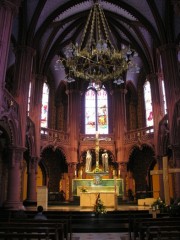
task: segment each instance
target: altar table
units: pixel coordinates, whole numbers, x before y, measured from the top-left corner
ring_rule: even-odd
[[[83,192],[81,193],[80,194],[80,206],[83,207],[94,207],[98,194],[97,192]],[[102,201],[105,207],[116,207],[117,201],[117,196],[115,192],[114,193],[110,192],[101,192],[100,194],[100,198]]]

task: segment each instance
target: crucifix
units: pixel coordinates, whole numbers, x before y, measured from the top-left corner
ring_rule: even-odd
[[[168,158],[169,157],[165,156],[163,158],[163,169],[161,170],[154,170],[150,171],[150,175],[161,175],[161,174],[163,175],[164,191],[165,202],[168,206],[170,204],[170,200],[169,187],[169,174],[174,173],[180,173],[180,168],[168,168]]]
[[[85,140],[90,140],[90,141],[94,140],[93,141],[95,140],[95,149],[96,163],[95,172],[99,172],[99,142],[103,140],[105,141],[109,141],[112,139],[105,137],[107,138],[99,138],[99,134],[97,130],[96,133],[95,138],[85,138]]]

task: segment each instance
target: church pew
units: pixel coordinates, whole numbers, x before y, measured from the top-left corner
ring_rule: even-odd
[[[47,211],[48,212],[44,212],[44,216],[45,215],[47,216],[47,220],[44,222],[49,223],[56,224],[56,223],[60,224],[64,224],[65,238],[70,239],[72,238],[71,222],[71,218],[69,214],[70,213],[62,214],[58,212],[53,212],[53,214]],[[15,217],[10,219],[11,222],[29,222],[33,223],[40,220],[35,220],[34,217],[36,215],[37,211],[25,211],[25,213],[27,217],[26,219],[17,218]],[[14,212],[13,216],[14,216],[18,215]],[[48,214],[49,213],[51,214]]]
[[[64,239],[65,234],[64,229],[64,224],[60,223],[49,223],[45,221],[27,222],[21,222],[17,221],[15,222],[0,222],[0,232],[2,235],[8,233],[16,233],[21,235],[25,234],[29,234],[33,233],[36,234],[40,234],[40,236],[44,236],[45,234],[48,238],[48,234],[50,234],[53,238],[54,239],[60,239],[58,240]]]
[[[167,240],[171,239],[172,240],[179,240],[180,238],[180,227],[178,223],[177,225],[171,226],[158,226],[148,227],[146,234],[146,240],[158,239],[165,240],[165,239]]]
[[[55,233],[27,233],[23,232],[25,233],[19,232],[21,233],[17,232],[0,232],[0,239],[3,240],[16,240],[14,239],[22,240],[26,239],[27,240],[43,240],[47,239],[52,240],[57,240]]]
[[[175,226],[180,225],[180,217],[165,217],[163,218],[159,218],[153,219],[155,218],[139,219],[135,219],[133,226],[134,231],[134,240],[137,238],[144,239],[146,233],[148,228],[155,226],[156,227],[162,227]]]

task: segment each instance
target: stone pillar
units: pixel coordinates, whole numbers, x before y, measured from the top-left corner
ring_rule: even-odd
[[[115,143],[117,155],[117,162],[119,162],[123,161],[124,155],[124,135],[126,131],[127,126],[126,119],[126,110],[125,99],[125,95],[127,91],[125,89],[121,89],[117,88],[119,89],[114,89],[113,93],[114,97],[113,99],[114,109],[114,118],[113,123],[114,121],[114,127]]]
[[[168,45],[161,46],[159,49],[161,54],[162,64],[164,76],[164,81],[166,97],[167,107],[168,117],[168,121],[170,133],[170,142],[172,145],[172,138],[171,140],[172,134],[171,135],[173,116],[174,112],[174,108],[173,107],[179,98],[180,94],[180,85],[178,69],[177,49],[177,46],[174,44],[166,44]]]
[[[38,158],[34,157],[34,158],[29,159],[27,170],[27,196],[26,203],[29,204],[34,204],[38,201],[37,200],[36,183],[37,171]]]
[[[68,119],[69,127],[68,131],[70,135],[70,149],[71,155],[70,153],[71,158],[71,162],[77,162],[78,160],[78,145],[79,137],[80,119],[80,94],[79,90],[73,89],[71,89],[67,91],[68,97],[68,107],[69,105],[68,112]]]
[[[160,190],[159,194],[161,199],[164,199],[164,187],[163,176],[161,173],[159,176],[159,184]],[[159,156],[161,157],[158,157],[158,169],[163,169],[163,160],[162,162],[163,156]]]
[[[126,188],[126,184],[127,170],[127,163],[125,162],[121,162],[120,165],[120,175],[123,180],[124,187],[124,191],[123,200],[126,200],[127,198],[126,190],[127,192]]]
[[[69,201],[73,201],[72,185],[72,181],[75,177],[76,163],[69,163],[68,165],[68,169],[69,183]]]
[[[148,81],[149,80],[151,87],[152,105],[153,112],[154,128],[154,145],[156,149],[155,148],[155,153],[158,154],[157,152],[158,142],[158,135],[159,123],[163,116],[163,112],[162,108],[163,102],[163,97],[159,90],[160,88],[158,82],[159,82],[156,74],[151,74],[147,76]]]
[[[29,116],[34,123],[35,127],[35,131],[36,139],[35,144],[36,142],[36,151],[35,155],[39,158],[40,158],[40,149],[41,127],[41,114],[42,98],[43,84],[46,78],[45,76],[39,75],[33,75],[32,80],[31,96],[30,107]]]
[[[22,148],[15,147],[11,149],[12,153],[12,156],[9,157],[12,159],[9,159],[8,176],[7,196],[6,203],[5,201],[4,207],[16,210],[20,209],[24,209],[24,205],[23,207],[21,196],[20,198],[21,192],[21,177],[22,179],[21,173],[22,167],[23,153],[25,149],[23,148]]]
[[[32,71],[33,57],[35,53],[35,51],[31,48],[26,46],[22,46],[17,49],[16,50],[16,55],[15,72],[14,76],[16,84],[14,93],[16,100],[19,105],[20,117],[20,123],[21,129],[19,129],[21,133],[22,145],[23,146],[25,146],[25,137],[26,129],[27,111],[29,90],[29,86],[32,76]]]
[[[175,168],[180,168],[180,146],[174,146],[172,147],[173,155],[173,159],[175,164]],[[175,188],[174,199],[180,198],[180,173],[176,173],[172,175],[174,175],[175,184]]]
[[[22,0],[2,0],[4,1],[0,1],[0,60],[1,58],[0,63],[0,113],[1,111],[1,105],[3,102],[3,92],[5,77],[6,72],[8,55],[10,42],[11,35],[12,29],[13,19],[16,14],[17,14],[21,1]]]

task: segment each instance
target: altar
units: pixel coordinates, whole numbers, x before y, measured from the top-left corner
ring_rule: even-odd
[[[98,194],[99,193],[93,192],[81,192],[80,195],[80,206],[83,207],[94,207]],[[101,192],[100,194],[100,198],[102,201],[105,207],[113,207],[113,209],[116,205],[117,201],[116,202],[117,198],[116,200],[117,197],[115,193],[113,192]]]
[[[98,184],[97,185],[94,181],[94,179],[73,179],[72,182],[72,190],[73,196],[80,196],[81,192],[82,192],[81,189],[82,187],[86,189],[87,193],[114,193],[119,197],[123,197],[124,191],[123,179],[117,178],[119,179],[102,179],[100,183]]]

